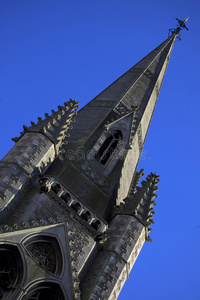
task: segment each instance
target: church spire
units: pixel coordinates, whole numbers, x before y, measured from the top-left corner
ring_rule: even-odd
[[[128,194],[132,179],[137,167],[156,103],[171,53],[175,39],[180,32],[179,27],[173,31],[172,35],[119,78],[98,95],[78,112],[72,133],[68,140],[68,144],[63,146],[66,153],[63,163],[59,168],[54,168],[54,164],[49,170],[48,175],[57,177],[64,185],[69,185],[73,192],[83,197],[82,191],[83,187],[78,192],[77,185],[73,180],[69,180],[69,176],[73,178],[79,177],[84,186],[88,185],[88,190],[98,198],[98,206],[87,193],[84,201],[101,216],[106,216],[108,211],[110,210],[109,206],[114,204],[119,205]]]
[[[77,118],[77,122],[73,129],[74,134],[70,139],[70,149],[76,150],[81,147],[82,147],[93,131],[97,129],[100,125],[111,112],[114,113],[114,118],[126,115],[128,113],[132,112],[134,107],[139,106],[139,118],[141,118],[150,97],[153,92],[158,96],[164,75],[171,52],[176,37],[180,32],[179,28],[173,31],[172,35],[130,69],[98,95],[79,111]]]
[[[171,36],[85,106],[78,113],[70,137],[67,132],[75,114],[77,102],[71,100],[58,108],[57,112],[53,111],[51,116],[45,115],[45,119],[38,118],[38,124],[31,123],[30,127],[25,127],[19,138],[15,139],[16,144],[2,160],[0,164],[0,215],[1,219],[0,234],[0,261],[2,273],[0,280],[0,298],[13,299],[48,299],[51,295],[53,299],[86,300],[111,299],[116,300],[145,241],[151,241],[149,235],[154,209],[157,186],[160,177],[153,172],[138,186],[143,170],[136,171],[138,163],[175,39],[180,32],[180,27],[173,31]],[[68,144],[64,143],[67,136]]]

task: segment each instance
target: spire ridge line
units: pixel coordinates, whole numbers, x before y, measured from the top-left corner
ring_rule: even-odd
[[[177,34],[172,35],[167,39],[168,41],[169,42],[165,43],[167,41],[165,41],[163,46],[162,48],[157,54],[148,64],[144,69],[143,67],[143,69],[138,76],[134,81],[132,84],[123,96],[116,104],[115,107],[117,107],[122,101],[128,93],[141,77],[148,69],[151,64],[155,61],[158,56],[165,48],[171,41],[171,40],[175,39],[176,35]],[[118,78],[115,82],[123,76],[124,74],[122,76]],[[134,67],[141,62],[139,61]],[[130,69],[125,73],[125,74],[130,71]],[[152,51],[152,52],[156,50],[159,46],[157,48]]]

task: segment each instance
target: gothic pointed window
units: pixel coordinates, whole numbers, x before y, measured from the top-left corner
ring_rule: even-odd
[[[101,163],[102,165],[106,165],[107,162],[111,159],[112,159],[116,158],[116,154],[117,154],[120,148],[120,142],[123,140],[122,133],[120,130],[116,130],[118,131],[115,131],[106,138],[106,139],[100,147],[96,154],[95,155],[95,159]]]
[[[58,243],[57,239],[49,236],[35,236],[37,237],[32,237],[32,238],[25,242],[25,247],[28,252],[33,259],[38,263],[40,267],[51,273],[59,276],[62,270],[62,255],[60,247]]]

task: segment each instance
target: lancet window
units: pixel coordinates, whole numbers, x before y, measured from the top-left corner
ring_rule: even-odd
[[[117,152],[120,150],[120,143],[123,140],[122,133],[120,130],[116,130],[106,138],[106,139],[100,147],[96,154],[95,155],[95,159],[101,163],[102,165],[106,165],[107,162],[111,159],[117,158],[116,157]]]

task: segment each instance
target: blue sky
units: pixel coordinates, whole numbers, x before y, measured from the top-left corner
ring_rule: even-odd
[[[199,55],[200,51],[200,2],[192,0],[157,1],[111,0],[0,0],[0,70],[1,144],[0,153],[1,159],[14,144],[10,138],[18,136],[24,124],[29,126],[31,121],[36,121],[38,116],[42,117],[70,98],[76,98],[81,107],[85,104],[168,37],[168,28],[176,28],[176,17],[181,18],[190,17],[187,23],[190,31],[181,31],[182,41],[175,44],[149,131],[139,168],[145,168],[145,176],[152,171],[160,175],[160,179],[154,229],[151,235],[154,242],[145,244],[120,295],[118,300],[178,300],[200,300],[200,261],[199,257],[200,247],[199,152],[200,145],[199,136],[200,123],[199,119],[200,103],[199,89],[200,75],[199,69],[200,63]]]

